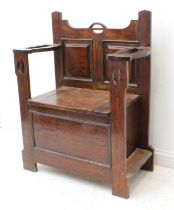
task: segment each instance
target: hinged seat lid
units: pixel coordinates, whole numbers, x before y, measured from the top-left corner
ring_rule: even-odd
[[[101,90],[96,90],[81,88],[63,86],[58,88],[57,89],[29,100],[29,104],[32,108],[32,106],[45,108],[57,110],[62,110],[76,112],[102,116],[108,117],[110,113],[110,98],[109,91]],[[139,96],[134,94],[126,94],[126,98],[127,106],[128,106],[134,102],[139,98]]]

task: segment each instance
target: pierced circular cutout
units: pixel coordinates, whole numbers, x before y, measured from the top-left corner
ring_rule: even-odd
[[[23,60],[17,62],[17,70],[20,74],[24,72],[24,67],[25,69],[24,62],[22,61]]]
[[[104,28],[101,24],[97,24],[97,23],[92,26],[92,31],[95,33],[99,34],[103,32]]]

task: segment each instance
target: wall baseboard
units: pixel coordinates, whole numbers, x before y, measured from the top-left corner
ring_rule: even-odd
[[[169,151],[160,149],[159,148],[155,148],[155,152],[154,159],[155,164],[171,168],[174,168],[174,152]],[[17,131],[17,132],[21,130],[20,120],[19,122],[19,120],[5,119],[0,119],[0,127],[6,129],[8,129],[12,131]]]
[[[174,152],[169,151],[156,148],[155,150],[155,154],[154,158],[155,156],[154,160],[155,164],[168,167],[173,168],[174,168]]]

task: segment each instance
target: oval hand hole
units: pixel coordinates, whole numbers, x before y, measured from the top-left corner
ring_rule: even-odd
[[[92,31],[95,33],[99,34],[103,32],[103,26],[99,24],[94,24],[92,27]]]
[[[24,72],[24,64],[22,60],[20,61],[18,61],[17,64],[17,69],[20,74]]]

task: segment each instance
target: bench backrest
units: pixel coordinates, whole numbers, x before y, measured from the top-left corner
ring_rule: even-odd
[[[100,23],[94,23],[88,28],[74,28],[70,26],[67,20],[62,20],[62,14],[59,12],[52,12],[53,28],[53,35],[54,43],[62,43],[61,53],[55,53],[55,63],[57,67],[57,72],[56,76],[57,84],[62,83],[65,85],[82,87],[93,88],[100,88],[104,89],[108,88],[108,83],[107,54],[116,52],[116,51],[126,47],[139,46],[150,46],[150,12],[146,11],[140,11],[138,20],[131,20],[129,26],[123,29],[110,29]],[[139,65],[138,61],[130,62],[129,69],[129,86],[134,88],[138,86],[139,82],[141,76],[138,71]]]

